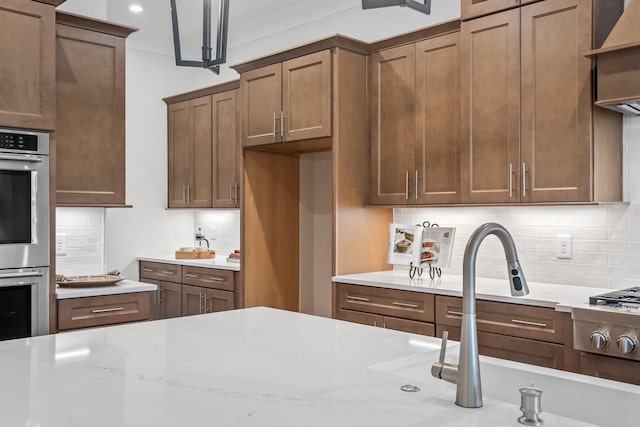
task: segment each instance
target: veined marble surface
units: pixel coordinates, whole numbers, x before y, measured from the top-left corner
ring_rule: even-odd
[[[595,425],[626,426],[635,416],[634,406],[640,399],[640,387],[499,360],[481,357],[484,392],[484,408],[466,409],[455,406],[455,386],[431,377],[429,370],[438,353],[439,339],[262,307],[87,330],[0,342],[0,424],[8,426],[241,426],[395,426],[476,426],[481,427],[518,426],[520,397],[518,387],[527,386],[532,378],[543,391],[542,402],[544,425],[568,427]],[[422,388],[418,393],[404,393],[399,387],[410,382]],[[610,411],[618,417],[604,420],[601,413]],[[447,361],[457,355],[454,342]]]
[[[157,289],[157,285],[135,281],[125,279],[111,286],[103,286],[80,288],[56,287],[56,299],[63,299],[110,295],[129,293],[154,291]]]
[[[229,270],[236,271],[240,271],[240,263],[226,262],[227,255],[218,255],[217,253],[216,257],[209,259],[176,259],[174,255],[165,255],[149,256],[137,257],[137,261],[146,261],[172,264],[177,265],[192,266],[210,268]]]
[[[481,278],[476,278],[476,295],[477,299],[528,305],[554,308],[559,311],[570,312],[572,307],[589,308],[589,297],[613,291],[611,289],[560,285],[532,282],[528,282],[530,293],[523,297],[515,297],[510,294],[510,288],[508,280]],[[452,296],[462,297],[462,276],[450,275],[444,275],[440,278],[431,280],[426,269],[421,277],[410,278],[408,271],[390,270],[376,272],[336,276],[332,278],[334,282],[416,291]]]

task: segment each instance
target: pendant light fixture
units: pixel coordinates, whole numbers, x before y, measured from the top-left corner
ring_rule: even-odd
[[[173,36],[176,65],[181,66],[199,67],[206,68],[218,74],[220,70],[220,64],[226,63],[229,4],[229,0],[170,0],[173,32]],[[200,26],[194,23],[194,17],[202,16],[201,48],[197,49]],[[215,46],[212,40],[212,24],[216,32]]]
[[[431,0],[362,0],[362,8],[365,9],[378,8],[382,7],[395,6],[408,7],[426,14],[429,15],[431,10]]]

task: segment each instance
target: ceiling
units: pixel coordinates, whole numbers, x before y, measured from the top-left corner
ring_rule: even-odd
[[[403,7],[362,10],[360,0],[230,0],[228,45],[230,53],[235,49],[235,54],[230,54],[230,61],[246,59],[240,50],[250,57],[261,56],[270,53],[264,49],[280,50],[338,33],[368,42],[431,25],[459,16],[459,1],[445,0],[432,0],[432,14],[428,15]],[[139,28],[127,41],[128,46],[173,56],[173,43],[169,0],[67,0],[59,9]],[[188,18],[193,24],[185,25],[180,16],[181,34],[191,28],[193,42],[198,53],[201,39],[200,31],[202,18],[199,12]],[[180,2],[190,3],[195,10],[200,10],[201,0],[177,0],[180,8]],[[129,6],[134,3],[141,5],[145,10],[139,14],[130,13]]]

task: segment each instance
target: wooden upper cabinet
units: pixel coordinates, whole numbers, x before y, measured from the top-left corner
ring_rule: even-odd
[[[169,130],[168,147],[169,157],[168,161],[169,169],[169,196],[168,207],[172,208],[181,207],[211,207],[211,194],[212,182],[211,178],[212,150],[212,96],[207,96],[169,105],[168,112],[168,124]]]
[[[54,130],[55,118],[55,10],[52,6],[22,0],[0,0],[0,126],[44,130]]]
[[[520,200],[527,202],[570,202],[591,200],[591,163],[592,155],[591,120],[592,104],[591,61],[583,55],[591,48],[591,3],[580,0],[548,0],[521,8],[522,59],[521,68],[521,167],[527,170],[521,184],[525,186]]]
[[[459,201],[459,146],[458,142],[459,128],[460,84],[459,57],[459,32],[421,41],[416,46],[416,137],[415,165],[417,184],[415,188],[416,203],[421,204],[454,203]]]
[[[241,156],[239,141],[239,130],[237,124],[237,105],[238,89],[212,95],[212,169],[211,173],[212,181],[212,207],[239,207],[239,163]]]
[[[462,201],[468,203],[505,203],[519,201],[519,195],[517,183],[519,178],[520,88],[520,8],[464,22],[461,26],[461,193]]]
[[[56,127],[56,197],[57,205],[120,206],[125,205],[125,38],[119,34],[127,34],[135,30],[75,16],[58,13],[56,33],[56,106],[57,110]],[[114,34],[106,34],[104,30],[113,30]]]
[[[414,162],[415,148],[415,45],[409,45],[374,53],[369,57],[370,119],[371,134],[370,139],[369,183],[368,190],[370,204],[410,204],[410,188],[415,176]]]
[[[490,14],[518,6],[525,3],[536,0],[461,0],[461,19],[466,20],[472,18]]]
[[[240,82],[241,102],[240,106],[241,116],[241,134],[242,146],[247,147],[282,142],[297,141],[331,136],[331,50],[325,50],[278,63],[241,73]]]

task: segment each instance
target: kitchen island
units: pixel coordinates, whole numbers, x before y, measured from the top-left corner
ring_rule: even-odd
[[[518,387],[528,386],[532,378],[544,391],[542,398],[543,418],[548,426],[631,425],[632,403],[640,401],[640,387],[483,357],[481,361],[485,396],[483,409],[465,409],[454,405],[455,386],[431,377],[429,370],[439,351],[438,339],[307,315],[259,307],[248,309],[125,325],[0,342],[0,372],[3,382],[0,392],[0,425],[76,426],[212,426],[518,426],[516,419],[520,415]],[[600,418],[596,403],[602,404],[619,418],[611,419]],[[410,394],[399,389],[404,384],[417,384],[423,391]],[[448,362],[457,358],[457,344],[450,343]]]

